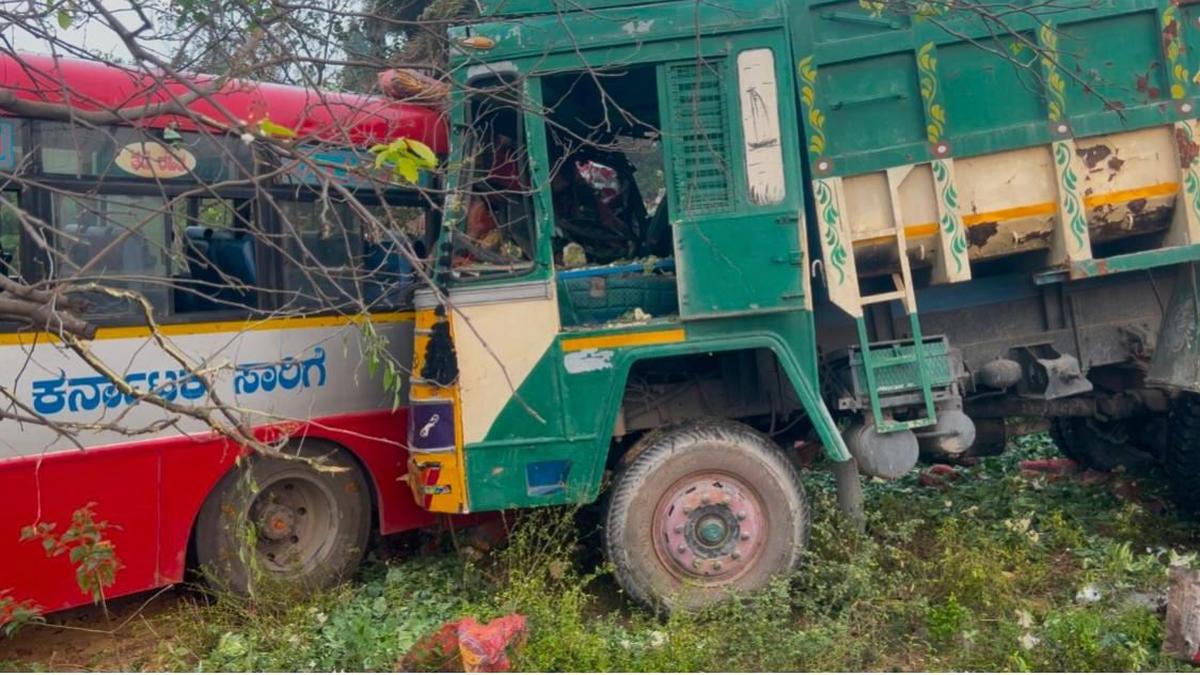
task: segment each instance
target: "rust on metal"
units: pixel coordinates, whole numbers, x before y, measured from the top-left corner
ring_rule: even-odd
[[[1186,169],[1190,168],[1200,154],[1200,144],[1191,139],[1183,129],[1175,128],[1175,135],[1179,161],[1181,168]]]
[[[971,247],[982,248],[998,232],[999,226],[999,222],[985,222],[966,229],[967,238]]]
[[[1112,149],[1108,146],[1102,143],[1086,147],[1079,147],[1076,152],[1089,170],[1095,169],[1098,164],[1107,158],[1112,154]]]

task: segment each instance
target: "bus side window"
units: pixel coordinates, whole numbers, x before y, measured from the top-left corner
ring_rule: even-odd
[[[94,281],[104,286],[138,292],[145,296],[157,313],[165,313],[167,309],[166,240],[167,207],[164,198],[121,195],[82,196],[59,193],[53,195],[53,220],[58,246],[70,261],[59,276],[83,282]],[[88,293],[91,316],[98,318],[139,315],[141,310],[128,300],[100,291]]]
[[[405,304],[412,281],[412,265],[402,249],[412,239],[405,233],[411,228],[419,228],[424,223],[403,209],[372,208],[373,218],[366,218],[348,205],[323,201],[278,201],[281,236],[281,256],[284,307],[350,311],[376,310]]]
[[[422,239],[425,231],[427,215],[419,209],[404,208],[390,209],[381,207],[374,210],[375,222],[363,221],[363,249],[359,265],[363,278],[363,302],[370,309],[394,308],[408,305],[411,299],[410,293],[416,280],[411,257],[423,259],[426,254]],[[410,251],[403,250],[410,245]]]
[[[258,279],[255,243],[251,225],[252,204],[247,201],[234,201],[216,198],[194,198],[176,203],[173,215],[172,270],[174,306],[176,313],[230,310],[255,310],[258,303]]]
[[[330,309],[345,306],[357,297],[354,287],[354,270],[351,264],[354,253],[361,247],[361,234],[357,224],[342,205],[323,200],[278,202],[283,290],[283,306],[287,308],[307,308]]]
[[[21,226],[18,208],[18,193],[14,191],[5,191],[0,194],[0,272],[11,279],[19,279],[21,275]]]

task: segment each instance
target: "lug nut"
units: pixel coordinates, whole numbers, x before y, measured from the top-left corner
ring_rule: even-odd
[[[673,531],[677,534],[682,534],[683,530],[684,529],[682,525],[679,525],[675,526]]]
[[[677,547],[677,552],[682,553],[686,552],[687,548],[685,545],[681,544]]]
[[[711,500],[709,496],[705,495],[701,497],[701,503],[705,505],[706,505],[710,504]]]
[[[740,512],[736,514],[736,518],[740,521],[745,520],[747,516],[748,515],[744,512]]]
[[[718,561],[714,561],[712,565],[713,570],[718,571],[722,570],[722,564]]]
[[[748,541],[750,539],[750,535],[747,533],[742,533],[740,536],[740,540],[744,541]]]
[[[742,556],[741,552],[736,551],[731,552],[731,558],[734,560],[740,560]]]

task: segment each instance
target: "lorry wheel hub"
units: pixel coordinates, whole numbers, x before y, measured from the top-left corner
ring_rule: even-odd
[[[728,530],[722,518],[718,516],[707,516],[696,526],[696,533],[701,543],[707,546],[715,546],[721,543],[725,540]]]
[[[674,577],[715,583],[725,583],[743,573],[754,562],[765,540],[767,528],[764,508],[757,496],[735,477],[724,473],[708,472],[683,479],[665,493],[654,518],[655,546],[666,568]]]

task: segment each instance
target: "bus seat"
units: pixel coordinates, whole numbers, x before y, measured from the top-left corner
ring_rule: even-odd
[[[364,242],[364,260],[363,270],[366,276],[363,286],[364,301],[371,305],[384,297],[395,294],[399,288],[411,284],[413,271],[411,264],[399,249],[400,244],[389,241],[379,242]]]
[[[177,311],[209,311],[229,308],[229,304],[254,306],[257,301],[257,292],[251,289],[240,289],[230,285],[235,279],[249,286],[256,286],[257,280],[253,242],[243,231],[216,230],[210,227],[189,226],[185,228],[186,254],[192,284],[175,295]]]
[[[257,279],[253,241],[244,231],[233,231],[223,230],[212,233],[210,241],[213,262],[223,275],[224,280],[216,298],[222,302],[254,306],[257,301],[257,292],[253,288],[245,289],[229,286],[229,278],[234,278],[251,287],[257,285]]]

